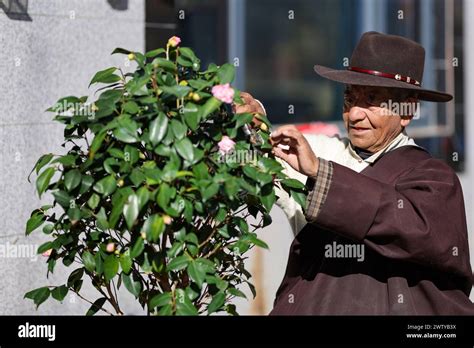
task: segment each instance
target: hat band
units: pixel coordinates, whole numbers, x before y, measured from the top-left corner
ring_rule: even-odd
[[[421,86],[421,83],[415,79],[412,78],[408,76],[403,76],[399,74],[394,74],[388,73],[372,70],[364,69],[356,67],[348,67],[348,70],[366,74],[368,74],[381,77],[393,79],[399,81],[405,82],[413,85],[420,86]]]

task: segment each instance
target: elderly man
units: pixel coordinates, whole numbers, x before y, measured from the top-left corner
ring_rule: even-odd
[[[474,305],[469,299],[472,282],[463,196],[458,178],[449,166],[434,158],[405,134],[405,129],[412,120],[414,108],[409,115],[400,113],[402,102],[412,106],[419,100],[446,102],[453,98],[448,94],[421,88],[424,60],[424,48],[418,44],[402,37],[370,32],[363,35],[353,53],[348,70],[339,71],[316,65],[314,70],[322,77],[345,84],[343,117],[348,136],[344,139],[323,136],[305,137],[293,125],[279,127],[271,136],[274,154],[284,161],[289,175],[306,183],[309,193],[305,211],[281,190],[278,203],[286,213],[296,236],[291,246],[287,269],[274,301],[273,315],[378,314],[408,314],[415,315],[474,314]],[[264,112],[250,95],[245,95],[246,104],[241,111]]]

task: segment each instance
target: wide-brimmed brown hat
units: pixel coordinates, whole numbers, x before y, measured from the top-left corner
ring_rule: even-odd
[[[328,79],[346,84],[356,85],[399,88],[416,91],[420,100],[439,102],[447,102],[453,99],[452,95],[442,92],[422,88],[422,79],[424,67],[425,51],[421,45],[411,40],[398,36],[384,34],[372,31],[364,33],[352,54],[349,67],[345,70],[337,70],[319,65],[314,65],[314,70],[321,76]]]

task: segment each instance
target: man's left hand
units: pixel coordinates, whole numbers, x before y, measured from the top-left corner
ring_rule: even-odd
[[[271,133],[272,153],[286,162],[297,171],[307,176],[313,177],[318,174],[319,160],[311,148],[308,142],[301,132],[293,125],[288,125],[280,127]]]

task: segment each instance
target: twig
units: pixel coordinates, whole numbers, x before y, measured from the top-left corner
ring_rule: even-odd
[[[85,298],[72,288],[68,288],[72,291],[79,297],[83,300],[87,302],[92,305],[94,305],[94,303],[90,301]],[[99,310],[101,310],[112,316],[114,316],[114,314],[103,308],[99,308]]]

